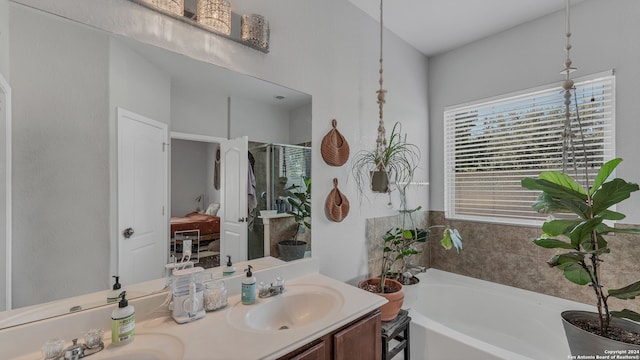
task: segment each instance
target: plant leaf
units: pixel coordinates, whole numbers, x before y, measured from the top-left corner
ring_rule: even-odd
[[[616,289],[610,289],[608,292],[610,296],[621,299],[634,299],[635,297],[640,295],[640,281],[636,281],[638,282],[633,283],[622,288]]]
[[[563,268],[565,278],[574,283],[580,285],[586,285],[591,283],[591,278],[589,272],[583,268],[581,264],[577,263],[572,263]]]
[[[566,174],[558,171],[546,171],[539,174],[539,179],[546,180],[550,182],[561,186],[566,189],[569,189],[576,192],[581,194],[586,195],[586,192],[583,187],[579,184],[572,178]]]
[[[556,267],[562,268],[570,264],[577,263],[584,261],[584,254],[577,252],[567,252],[569,253],[558,254],[554,256],[549,260],[547,262],[548,265],[552,267]]]
[[[600,212],[600,215],[603,219],[608,220],[621,220],[625,218],[626,216],[624,214],[610,210],[604,210]]]
[[[639,190],[640,188],[636,183],[629,183],[622,179],[617,178],[615,179],[603,184],[599,190],[595,192],[592,198],[593,203],[592,208],[593,214],[597,215],[606,210],[611,206],[616,204],[630,197],[630,193]]]
[[[620,318],[625,318],[636,322],[640,322],[640,314],[638,314],[638,313],[628,309],[625,309],[621,311],[611,311],[610,314],[615,317]]]
[[[553,236],[568,234],[570,232],[579,224],[581,223],[581,220],[563,219],[555,219],[557,220],[548,221],[543,224],[542,229],[546,234]]]
[[[453,228],[454,229],[444,229],[446,230],[444,231],[449,230],[450,235],[453,245],[456,249],[458,253],[462,250],[462,239],[457,229]]]
[[[594,230],[602,223],[603,219],[599,217],[583,221],[572,229],[567,235],[571,239],[571,243],[575,245],[580,244],[584,246],[585,243],[591,240],[591,236]]]
[[[540,238],[533,240],[533,241],[535,245],[545,248],[556,248],[571,249],[575,249],[575,246],[566,242],[557,239],[547,238]]]
[[[443,236],[440,242],[442,247],[446,249],[446,250],[450,250],[453,246],[453,242],[452,240],[451,233],[448,228],[443,231]]]
[[[622,160],[621,158],[616,158],[609,161],[602,166],[599,171],[590,190],[590,194],[593,195],[607,179],[615,169]]]

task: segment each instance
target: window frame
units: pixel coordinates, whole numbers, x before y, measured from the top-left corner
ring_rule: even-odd
[[[492,210],[485,215],[456,213],[456,184],[455,170],[456,162],[456,154],[455,141],[456,117],[450,113],[468,112],[472,109],[478,110],[485,109],[493,104],[511,102],[515,102],[524,98],[533,99],[537,94],[557,92],[562,99],[563,88],[557,83],[549,84],[461,104],[445,107],[443,114],[444,130],[444,203],[446,219],[492,223],[540,226],[544,221],[546,216],[540,215],[536,216],[532,208],[532,218],[518,217],[510,217],[502,215],[496,215]],[[607,126],[611,135],[602,137],[603,163],[615,157],[615,127],[616,121],[615,109],[616,97],[615,90],[616,84],[615,71],[611,70],[581,77],[574,79],[576,86],[586,82],[601,81],[610,83],[610,114]],[[574,103],[572,97],[572,112],[575,112]],[[523,195],[527,195],[528,190],[522,189]],[[482,203],[482,207],[491,203]]]

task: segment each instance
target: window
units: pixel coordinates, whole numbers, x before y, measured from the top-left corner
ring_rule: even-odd
[[[489,100],[447,108],[444,113],[445,129],[445,214],[447,218],[521,224],[537,224],[547,216],[535,213],[531,207],[539,193],[521,188],[521,180],[526,177],[536,177],[543,170],[562,170],[562,133],[564,118],[564,102],[563,91],[560,86],[547,86]],[[593,167],[589,169],[592,180],[601,164],[614,157],[614,77],[610,72],[575,81],[576,93],[572,98],[572,129],[575,135],[574,145],[577,156],[575,166],[579,169],[578,174],[584,174],[584,152]],[[575,104],[577,100],[585,140],[584,145],[579,138],[579,129],[575,116]],[[568,164],[568,174],[576,176],[573,163]]]

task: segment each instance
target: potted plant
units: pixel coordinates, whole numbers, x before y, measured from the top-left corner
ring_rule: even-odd
[[[406,259],[421,252],[413,246],[418,242],[426,242],[429,237],[433,235],[431,230],[444,228],[440,244],[446,249],[456,248],[458,252],[462,249],[462,240],[457,230],[444,225],[434,225],[424,229],[395,227],[387,231],[383,236],[383,255],[381,271],[379,276],[363,280],[358,285],[361,289],[375,293],[386,298],[389,302],[381,308],[382,316],[382,321],[390,321],[396,317],[403,303],[404,297],[403,285],[397,277],[406,271]],[[394,264],[400,260],[402,264],[399,271],[394,271]],[[409,215],[421,209],[418,207],[401,215]]]
[[[358,188],[362,194],[367,183],[373,192],[386,193],[390,191],[389,185],[391,180],[397,184],[405,184],[410,182],[412,178],[420,157],[420,152],[418,147],[414,144],[408,143],[403,139],[399,129],[400,123],[396,122],[393,127],[388,141],[381,150],[362,150],[355,154],[352,166],[352,173]]]
[[[598,313],[571,311],[562,312],[563,323],[572,354],[577,355],[604,355],[604,350],[619,349],[634,349],[636,355],[640,349],[640,324],[626,320],[640,321],[640,314],[627,309],[620,311],[610,311],[608,301],[610,297],[626,300],[640,296],[640,280],[621,288],[605,290],[601,274],[603,270],[604,255],[610,253],[611,247],[604,235],[615,233],[627,233],[640,234],[640,228],[615,228],[605,224],[607,220],[622,220],[626,215],[609,209],[629,197],[631,193],[639,190],[638,185],[618,178],[607,180],[622,160],[618,158],[605,163],[599,170],[592,185],[581,186],[575,179],[561,172],[555,171],[542,172],[537,178],[526,178],[522,180],[522,186],[528,189],[542,191],[532,208],[538,211],[543,212],[572,214],[571,216],[547,221],[542,225],[543,235],[532,241],[540,247],[562,250],[548,261],[549,265],[563,271],[565,278],[571,282],[580,285],[588,285],[593,288]],[[635,339],[636,345],[628,344],[625,335]]]
[[[303,258],[307,248],[307,242],[298,240],[298,236],[306,231],[306,229],[311,229],[310,217],[311,217],[311,177],[303,177],[304,191],[295,191],[291,192],[292,196],[287,199],[293,210],[287,212],[293,215],[296,223],[292,239],[280,241],[278,247],[281,258],[286,261],[289,261]],[[293,185],[285,190],[292,190],[299,189],[301,186]]]

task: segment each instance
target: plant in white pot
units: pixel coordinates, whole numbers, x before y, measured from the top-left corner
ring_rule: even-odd
[[[591,183],[590,169],[596,167],[590,162],[593,151],[585,137],[574,83],[570,76],[572,69],[569,19],[570,1],[566,0],[565,80],[562,84],[564,91],[564,127],[561,134],[563,142],[562,151],[563,171],[544,171],[536,178],[524,178],[521,185],[528,189],[541,191],[532,208],[540,212],[564,214],[557,219],[548,220],[542,225],[543,235],[533,241],[540,247],[560,250],[547,263],[562,271],[566,279],[575,284],[590,286],[593,290],[597,312],[564,311],[561,316],[572,355],[593,358],[606,358],[614,350],[623,350],[625,355],[640,356],[640,314],[628,309],[613,312],[609,308],[610,297],[629,301],[640,295],[640,280],[616,289],[607,288],[602,275],[604,270],[619,268],[621,264],[613,263],[604,268],[605,255],[611,253],[611,246],[605,235],[616,233],[640,234],[640,229],[612,227],[606,222],[622,220],[627,216],[611,208],[627,199],[639,189],[638,185],[619,178],[609,179],[622,160],[617,158],[604,163]],[[569,163],[573,163],[575,178],[566,174]],[[581,148],[577,152],[574,143],[575,133],[579,136]],[[578,180],[579,168],[577,163],[581,161],[580,172],[584,172],[582,185]],[[571,113],[572,97],[575,113]]]
[[[280,241],[278,245],[280,256],[284,261],[289,261],[303,258],[307,248],[307,242],[298,239],[299,235],[306,232],[307,229],[311,229],[310,217],[311,217],[311,177],[303,177],[304,191],[291,191],[292,196],[287,199],[293,209],[287,213],[294,216],[295,222],[295,228],[294,233],[291,239]],[[302,186],[293,185],[285,190],[293,190],[300,189]]]
[[[522,186],[528,189],[542,191],[533,206],[535,210],[543,212],[570,214],[576,215],[570,218],[554,219],[547,221],[542,225],[543,235],[533,241],[537,245],[542,247],[563,250],[548,261],[549,265],[562,271],[566,279],[574,284],[592,286],[596,302],[597,312],[591,315],[581,312],[570,314],[563,313],[564,320],[598,336],[615,340],[611,344],[604,340],[577,340],[589,346],[585,349],[573,349],[572,333],[568,333],[569,343],[575,355],[604,355],[604,351],[622,346],[616,341],[635,341],[635,349],[640,349],[640,326],[636,323],[625,321],[618,321],[613,318],[625,318],[640,322],[640,314],[627,309],[620,311],[610,311],[608,301],[611,297],[626,300],[640,296],[640,280],[618,289],[606,289],[602,281],[604,256],[612,251],[604,235],[615,233],[625,233],[640,234],[640,228],[617,228],[606,225],[605,220],[623,220],[626,215],[609,209],[630,197],[631,193],[639,190],[638,185],[618,178],[607,180],[617,166],[622,160],[618,158],[605,163],[600,169],[592,185],[586,189],[573,178],[559,171],[549,171],[541,173],[537,178],[526,178],[522,180]]]

